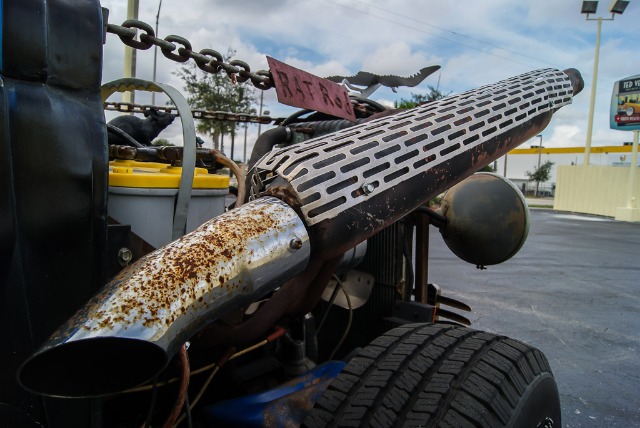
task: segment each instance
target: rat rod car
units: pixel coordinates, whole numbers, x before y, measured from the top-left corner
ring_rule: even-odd
[[[577,70],[538,70],[405,110],[392,112],[368,99],[366,90],[340,105],[355,112],[352,121],[317,112],[294,114],[258,137],[246,176],[219,151],[197,147],[192,114],[183,97],[170,86],[130,78],[101,85],[102,45],[111,32],[136,49],[158,45],[169,59],[193,60],[205,71],[220,72],[264,90],[279,86],[275,71],[253,73],[242,61],[225,62],[214,50],[195,51],[180,37],[157,38],[150,26],[135,20],[113,26],[97,0],[2,0],[0,8],[0,318],[3,326],[0,374],[0,425],[9,427],[248,426],[503,426],[560,427],[559,394],[548,362],[539,350],[513,339],[467,328],[468,320],[454,310],[469,310],[468,305],[446,296],[427,279],[429,227],[436,227],[456,256],[481,268],[508,260],[521,248],[528,233],[528,209],[522,195],[507,181],[490,173],[474,173],[542,131],[555,113],[583,88]],[[136,89],[167,92],[183,126],[184,147],[154,147],[137,140],[153,138],[159,131],[146,121],[146,137],[135,137],[123,121],[105,124],[104,101],[114,92]],[[420,81],[360,73],[344,82],[346,86],[415,85]],[[220,163],[238,174],[237,199],[229,206],[229,176],[213,171]],[[174,118],[143,107],[149,120],[171,122]],[[428,202],[445,191],[439,210],[430,209]]]

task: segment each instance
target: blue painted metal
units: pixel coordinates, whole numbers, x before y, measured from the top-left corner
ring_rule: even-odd
[[[341,361],[331,361],[318,366],[304,375],[294,379],[276,388],[262,393],[224,401],[205,407],[200,414],[201,420],[205,426],[226,427],[261,427],[266,425],[271,426],[299,426],[306,413],[315,403],[329,384],[347,364]]]

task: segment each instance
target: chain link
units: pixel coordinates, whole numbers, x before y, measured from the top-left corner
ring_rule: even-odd
[[[276,120],[268,116],[261,116],[244,113],[237,113],[218,111],[197,110],[192,110],[193,119],[197,119],[221,121],[229,121],[245,123],[249,123],[270,124]],[[147,110],[152,108],[167,113],[178,114],[177,108],[170,106],[161,106],[143,105],[124,102],[104,102],[104,108],[105,110],[129,113],[143,113]]]
[[[257,89],[266,90],[274,86],[270,72],[266,70],[252,72],[248,64],[239,60],[232,60],[227,63],[219,52],[211,49],[203,49],[198,52],[193,50],[190,42],[185,38],[171,34],[163,39],[156,36],[152,27],[143,21],[130,19],[123,22],[121,26],[114,24],[107,24],[107,32],[117,35],[125,45],[141,50],[146,50],[154,46],[159,47],[163,55],[169,59],[182,63],[192,59],[200,69],[208,73],[217,74],[222,70],[235,82],[243,82],[250,81]],[[139,39],[135,38],[140,30]]]

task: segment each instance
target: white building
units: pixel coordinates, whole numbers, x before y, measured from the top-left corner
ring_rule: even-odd
[[[552,148],[541,148],[535,145],[528,148],[519,148],[511,151],[493,164],[497,174],[507,177],[519,187],[530,194],[535,188],[535,183],[528,181],[527,171],[534,172],[538,166],[550,160],[555,163],[551,169],[551,177],[548,182],[540,184],[540,193],[544,196],[553,196],[557,179],[557,170],[559,166],[582,165],[584,160],[584,147]],[[631,157],[631,145],[623,145],[619,146],[600,146],[591,148],[590,164],[604,166],[629,166]]]

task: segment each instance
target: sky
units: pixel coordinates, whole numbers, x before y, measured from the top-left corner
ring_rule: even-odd
[[[419,87],[398,89],[397,93],[382,87],[371,96],[373,100],[391,105],[393,101],[428,92],[428,85],[436,87],[445,94],[454,94],[540,68],[579,69],[585,81],[585,89],[575,98],[573,104],[562,108],[542,134],[543,147],[573,147],[585,145],[594,64],[597,21],[588,21],[580,14],[581,0],[265,0],[163,0],[160,11],[158,36],[179,35],[189,40],[196,51],[207,48],[226,53],[229,48],[235,50],[234,58],[247,62],[253,71],[267,69],[267,55],[321,77],[333,75],[351,75],[361,71],[409,76],[426,66],[441,65],[440,71],[430,76]],[[632,0],[623,15],[617,15],[614,21],[603,21],[592,142],[592,146],[619,145],[633,139],[632,133],[609,129],[609,109],[614,82],[640,73],[640,0]],[[124,71],[124,45],[116,35],[108,34],[104,49],[103,82],[122,78]],[[181,65],[167,59],[158,51],[156,80],[184,91],[183,84],[175,72]],[[297,110],[277,102],[275,89],[264,92],[263,107],[273,117],[285,117]],[[153,73],[153,49],[137,52],[137,77],[151,81]],[[104,0],[101,5],[110,10],[109,23],[121,24],[126,18],[126,0]],[[140,0],[138,18],[154,27],[159,4],[157,0]],[[180,125],[176,122],[160,136],[173,141],[181,135]],[[610,18],[609,1],[600,1],[597,17]],[[257,134],[257,125],[251,125],[248,132],[249,153]],[[150,100],[149,94],[138,93],[136,101],[147,104]],[[163,97],[156,97],[156,103],[165,104]],[[120,101],[119,95],[114,95],[110,101]]]

